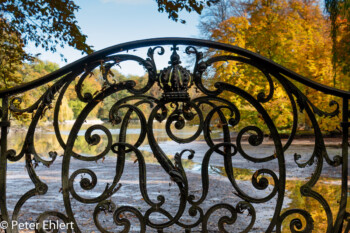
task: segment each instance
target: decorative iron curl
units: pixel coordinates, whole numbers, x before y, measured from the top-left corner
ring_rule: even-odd
[[[323,158],[322,154],[316,154],[317,159],[317,163],[314,171],[307,183],[302,186],[301,185],[300,191],[301,195],[308,197],[310,197],[314,199],[320,203],[326,214],[327,218],[327,233],[333,232],[333,217],[332,212],[329,205],[322,195],[311,189],[315,186],[319,179],[322,171],[323,163]]]
[[[193,99],[192,101],[196,103],[197,101],[198,103],[198,107],[202,106],[202,105],[206,104],[214,108],[218,107],[216,103],[215,105],[212,101],[220,102],[221,103],[226,105],[222,105],[229,109],[231,112],[230,118],[228,122],[230,125],[234,127],[235,126],[240,122],[240,117],[241,119],[240,113],[236,105],[229,101],[225,99],[219,97],[215,97],[203,96]],[[233,117],[234,115],[234,119]]]
[[[231,205],[227,204],[218,204],[213,206],[208,210],[204,216],[203,220],[203,224],[202,224],[204,232],[208,232],[207,225],[208,225],[208,221],[211,215],[216,211],[220,209],[225,209],[231,213],[231,216],[224,216],[219,219],[218,224],[219,231],[222,232],[228,233],[228,232],[225,228],[225,224],[232,225],[236,222],[238,215],[239,214],[243,214],[245,209],[246,210],[248,211],[248,215],[252,216],[251,219],[250,223],[248,225],[241,233],[247,233],[253,227],[255,220],[256,216],[254,207],[250,204],[247,202],[239,202],[236,206],[236,208]]]
[[[40,97],[35,103],[28,107],[24,109],[20,109],[16,107],[16,105],[20,105],[23,101],[21,97],[15,97],[11,99],[9,108],[10,110],[11,111],[17,113],[25,113],[25,112],[29,113],[33,113],[39,106],[43,98],[43,96]],[[17,101],[18,101],[18,103],[14,103]]]
[[[114,65],[118,65],[122,62],[129,61],[134,61],[138,63],[142,66],[144,67],[148,74],[148,80],[145,86],[138,89],[133,88],[128,90],[130,93],[135,94],[143,94],[147,92],[153,85],[156,79],[156,74],[157,76],[155,64],[154,60],[152,63],[153,56],[152,58],[150,58],[146,59],[146,60],[138,56],[126,54],[119,54],[121,55],[116,55],[110,56],[103,61],[107,63],[104,67],[101,63],[103,78],[108,86],[113,86],[117,83],[116,82],[112,83],[108,81],[108,77],[107,76],[110,71],[110,70]]]
[[[40,179],[37,175],[35,171],[32,163],[31,156],[30,154],[26,154],[25,157],[25,162],[27,171],[30,178],[32,182],[35,186],[35,188],[28,191],[22,196],[21,197],[16,204],[14,210],[12,214],[12,220],[14,221],[18,221],[19,214],[24,204],[31,198],[38,195],[42,195],[46,194],[48,190],[48,186],[43,182]],[[17,231],[18,225],[15,225],[13,230]]]
[[[254,187],[255,188],[259,190],[265,190],[269,185],[269,181],[265,177],[261,177],[259,180],[258,177],[262,175],[267,174],[271,176],[273,180],[273,188],[270,194],[265,197],[261,198],[253,198],[244,194],[240,189],[235,189],[239,192],[236,195],[247,201],[255,203],[263,203],[268,201],[272,199],[276,194],[278,190],[278,188],[277,184],[279,180],[276,174],[272,171],[268,169],[259,169],[253,174],[252,179],[252,183]]]
[[[157,197],[158,203],[154,202],[149,198],[147,190],[147,184],[146,177],[147,179],[146,172],[146,164],[143,157],[142,153],[134,146],[130,144],[123,142],[117,142],[112,145],[112,150],[114,153],[119,155],[121,150],[119,149],[123,147],[129,148],[127,150],[134,152],[137,158],[137,161],[139,165],[139,186],[141,194],[146,203],[155,208],[159,208],[163,205],[165,201],[165,197],[162,195],[158,195]]]
[[[110,200],[104,200],[97,204],[94,210],[93,215],[94,222],[97,228],[100,232],[107,233],[111,233],[111,232],[104,229],[98,218],[99,214],[103,212],[105,214],[109,213],[112,214],[116,209],[117,208],[114,202]]]
[[[86,156],[75,153],[72,153],[72,156],[77,159],[85,161],[97,161],[104,157],[106,155],[107,155],[110,150],[112,143],[112,135],[109,130],[109,129],[102,125],[92,125],[86,130],[85,134],[85,138],[86,142],[90,145],[95,145],[99,144],[101,140],[101,136],[97,134],[92,134],[92,132],[96,130],[100,130],[104,132],[107,137],[107,144],[102,152],[95,156]]]
[[[263,141],[264,135],[262,131],[259,127],[255,126],[248,126],[239,131],[239,132],[237,136],[236,141],[238,151],[244,158],[248,160],[256,163],[260,163],[270,161],[276,158],[276,154],[271,155],[263,158],[255,158],[249,155],[243,150],[241,142],[242,142],[242,138],[245,133],[249,131],[253,131],[256,133],[254,134],[253,134],[248,137],[248,141],[251,146],[257,146],[261,145]]]
[[[178,103],[174,104],[176,105],[176,109],[171,113],[166,122],[165,126],[167,134],[170,138],[176,142],[181,143],[188,143],[193,141],[197,139],[200,134],[202,130],[203,120],[203,116],[201,111],[197,105],[196,105],[192,102],[184,102],[182,106],[182,109],[180,108]],[[180,138],[174,135],[170,127],[173,122],[175,122],[175,128],[179,130],[183,129],[185,126],[185,120],[189,121],[194,119],[195,114],[191,113],[191,109],[194,109],[199,118],[199,125],[197,130],[191,137],[185,138]]]
[[[75,90],[78,97],[80,101],[87,103],[91,101],[93,98],[93,94],[89,93],[86,93],[82,94],[83,84],[86,78],[90,77],[93,75],[92,71],[99,65],[97,64],[92,64],[94,65],[87,66],[84,73],[79,79],[76,85],[75,86]]]
[[[108,198],[118,191],[120,187],[116,187],[117,183],[115,180],[112,185],[106,184],[106,186],[102,194],[94,198],[85,198],[76,193],[74,186],[74,182],[77,176],[85,174],[87,174],[90,176],[91,180],[88,178],[84,178],[82,177],[79,183],[80,183],[80,187],[84,190],[90,190],[94,189],[96,185],[98,180],[96,175],[92,170],[88,169],[79,169],[72,173],[72,174],[69,179],[68,187],[71,194],[75,199],[82,203],[97,203],[102,201]]]
[[[69,83],[82,71],[79,69],[74,72],[72,72],[59,80],[50,87],[40,98],[35,104],[30,107],[26,109],[21,110],[14,107],[12,109],[16,112],[21,112],[32,111],[36,110],[33,117],[28,129],[23,146],[20,153],[16,156],[16,151],[12,149],[9,150],[5,153],[8,160],[13,161],[19,161],[26,154],[33,154],[36,162],[41,162],[47,167],[51,165],[55,160],[57,156],[57,152],[48,152],[51,159],[49,162],[41,158],[36,152],[34,142],[34,136],[37,125],[40,119],[42,118],[46,111],[50,106],[55,97],[55,94],[67,83]]]
[[[144,233],[146,230],[146,225],[144,221],[143,220],[143,215],[140,213],[141,212],[134,207],[128,206],[124,206],[117,208],[115,212],[114,211],[113,219],[117,226],[124,226],[123,233],[126,233],[130,231],[130,227],[131,225],[129,220],[125,218],[121,218],[120,215],[125,212],[129,212],[135,215],[138,219],[140,223],[140,233]]]
[[[165,49],[161,46],[156,46],[153,48],[149,48],[147,54],[148,58],[146,60],[151,63],[154,68],[154,71],[157,71],[156,65],[154,57],[154,53],[157,49],[161,50],[158,52],[158,55],[164,55],[165,51]]]
[[[202,195],[197,201],[193,195],[189,195],[188,200],[189,203],[193,205],[200,205],[206,199],[209,189],[209,170],[208,172],[210,158],[215,150],[217,150],[217,148],[225,146],[225,147],[229,147],[233,148],[234,152],[237,152],[237,149],[235,145],[231,143],[226,142],[224,143],[220,143],[216,145],[215,145],[208,150],[204,156],[202,163],[201,169],[202,183]],[[232,153],[234,154],[229,154],[232,156],[236,153]]]
[[[336,107],[336,109],[331,112],[326,112],[321,110],[312,103],[311,102],[308,98],[307,101],[310,105],[312,108],[314,113],[321,117],[334,117],[338,115],[339,115],[340,111],[340,107],[338,102],[334,100],[332,100],[329,102],[329,106],[331,107],[335,105]]]
[[[264,92],[259,92],[257,96],[257,100],[262,103],[265,103],[271,100],[273,96],[274,92],[274,87],[272,79],[270,75],[263,66],[260,65],[254,61],[255,60],[244,58],[246,57],[228,55],[224,55],[222,56],[218,56],[210,58],[206,61],[202,61],[197,66],[198,60],[196,60],[195,71],[193,72],[194,74],[196,86],[204,93],[209,96],[213,95],[218,96],[222,91],[219,89],[213,91],[206,88],[204,86],[202,83],[202,76],[206,69],[216,62],[225,61],[225,62],[230,61],[236,61],[244,63],[252,66],[256,68],[262,72],[266,78],[269,84],[269,92],[267,96]]]
[[[332,116],[339,113],[336,112],[339,110],[339,105],[332,101],[332,105],[337,105],[337,108],[331,113],[326,113],[319,110],[314,109],[318,109],[309,101],[305,95],[300,92],[293,84],[289,82],[288,84],[294,92],[297,98],[297,102],[299,105],[301,111],[305,110],[312,124],[314,130],[315,138],[315,143],[313,155],[311,157],[306,163],[302,164],[297,163],[299,167],[303,167],[313,164],[316,155],[321,155],[326,161],[330,165],[334,167],[339,166],[342,161],[342,157],[338,155],[335,155],[332,160],[329,158],[321,131],[315,116],[314,111],[319,112],[321,116]],[[302,156],[298,155],[295,155],[294,158],[296,162]]]
[[[189,208],[188,212],[191,217],[196,217],[198,215],[197,219],[198,220],[191,224],[186,224],[179,221],[176,224],[181,227],[186,229],[190,229],[196,227],[202,223],[204,215],[204,212],[202,208],[194,205]]]
[[[203,53],[198,51],[194,46],[187,46],[185,50],[185,53],[189,55],[191,54],[195,54],[195,64],[193,70],[193,76],[195,76],[198,80],[198,76],[200,76],[203,69],[203,67],[199,68],[199,63],[203,58]],[[194,77],[191,80],[190,87],[194,82]]]
[[[277,233],[281,233],[282,223],[287,217],[296,214],[302,215],[306,222],[306,224],[304,227],[302,221],[298,218],[293,219],[290,223],[289,227],[291,232],[294,233],[307,233],[311,232],[314,228],[314,222],[309,212],[304,211],[306,210],[298,209],[291,209],[293,210],[288,210],[281,215],[277,221],[276,230]]]
[[[159,122],[161,122],[166,119],[168,114],[168,110],[164,104],[162,104],[159,109],[160,111],[161,109],[161,113],[156,112],[155,115],[155,119]]]
[[[176,153],[174,158],[175,162],[175,167],[181,174],[184,179],[184,183],[188,186],[188,182],[186,173],[182,164],[182,156],[187,152],[189,153],[188,158],[189,160],[193,159],[195,152],[195,151],[190,149],[186,149],[178,153]],[[186,229],[190,229],[195,227],[199,225],[202,221],[204,214],[204,212],[202,208],[196,205],[192,205],[189,209],[188,212],[191,217],[195,217],[199,212],[199,215],[197,221],[191,224],[186,224],[179,221],[176,224]],[[194,196],[189,194],[188,199],[189,200],[193,200]],[[189,202],[191,205],[190,201]]]
[[[218,106],[211,104],[214,108],[208,113],[204,122],[204,137],[208,145],[211,147],[215,145],[211,137],[210,123],[215,113],[219,113],[220,120],[223,126],[223,130],[225,135],[224,141],[231,141],[230,136],[228,125],[234,126],[239,123],[240,116],[239,111],[234,108],[232,104],[227,106],[222,105]],[[222,109],[226,109],[230,110],[230,118],[227,123],[227,121],[222,111]],[[228,152],[222,151],[218,148],[215,152],[222,155],[226,155],[227,153]],[[232,156],[237,153],[237,149],[230,155]],[[232,118],[234,114],[235,118]]]
[[[38,229],[36,229],[36,232],[42,233],[51,232],[53,232],[52,231],[56,233],[59,231],[59,227],[57,225],[54,229],[50,229],[52,228],[51,224],[49,224],[49,229],[46,229],[48,230],[47,232],[45,228],[44,225],[44,221],[49,217],[54,217],[58,218],[63,221],[66,227],[67,233],[69,233],[73,232],[73,228],[74,226],[72,222],[70,222],[68,218],[63,214],[59,212],[53,211],[45,211],[44,213],[40,214],[38,218],[37,219]]]
[[[124,101],[124,100],[119,101],[115,104],[112,107],[109,114],[109,119],[112,124],[118,124],[122,122],[122,118],[118,116],[118,111],[123,108],[125,108],[128,110],[123,119],[123,122],[120,130],[119,141],[120,142],[125,142],[126,138],[126,132],[128,123],[132,112],[135,112],[140,120],[141,130],[140,134],[134,145],[136,148],[140,146],[144,141],[146,137],[146,119],[144,115],[141,111],[137,106],[144,103],[152,104],[151,100],[144,99],[136,103],[135,105],[127,104],[122,105]],[[131,151],[131,149],[129,149],[124,152],[127,153]]]

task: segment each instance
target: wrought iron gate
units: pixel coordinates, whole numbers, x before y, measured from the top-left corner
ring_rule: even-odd
[[[301,171],[312,171],[298,191],[302,197],[316,200],[323,210],[325,225],[324,232],[350,232],[349,214],[346,210],[348,191],[349,105],[350,92],[342,91],[313,82],[259,55],[234,46],[204,40],[175,38],[160,38],[124,43],[94,53],[35,81],[0,92],[2,101],[1,120],[0,199],[2,225],[7,223],[7,232],[20,232],[18,222],[23,213],[33,215],[38,231],[45,232],[45,219],[58,220],[48,228],[54,230],[61,223],[66,224],[68,232],[87,232],[77,219],[78,212],[85,215],[85,210],[75,209],[81,206],[93,206],[90,221],[101,233],[113,231],[109,221],[123,231],[152,232],[198,231],[203,232],[236,232],[273,231],[312,232],[315,226],[312,214],[303,208],[285,209],[287,168],[297,168]],[[91,156],[74,151],[74,144],[85,121],[91,111],[106,98],[118,92],[128,93],[122,98],[116,99],[109,112],[108,121],[120,127],[116,138],[109,128],[101,124],[91,125],[85,132],[85,140],[92,147],[104,142],[104,149]],[[255,96],[247,91],[215,75],[216,63],[225,67],[225,62],[233,62],[236,67],[245,64],[256,68],[266,80],[260,93]],[[153,173],[151,169],[146,170],[146,164],[143,153],[139,148],[145,141],[166,176],[162,177],[177,185],[170,187],[176,194],[176,202],[170,203],[171,210],[165,208],[167,200],[164,189],[155,199],[148,187],[147,174]],[[40,117],[52,106],[54,112],[53,125],[57,139],[64,152],[62,158],[54,151],[48,152],[49,160],[37,152],[34,137]],[[281,136],[266,106],[274,97],[274,90],[278,84],[284,90],[291,108],[292,124],[288,139],[282,144]],[[297,133],[299,110],[309,119],[313,131],[314,145],[313,154],[303,162],[305,155],[294,154],[294,164],[287,165],[286,154]],[[77,99],[86,105],[78,116],[66,140],[62,137],[59,122],[60,107],[67,89],[75,84]],[[143,206],[117,201],[124,187],[120,185],[121,176],[129,172],[125,168],[127,154],[133,154],[138,172],[137,180]],[[340,121],[342,136],[341,154],[331,157],[327,151],[319,123],[319,117],[332,117],[341,114]],[[337,170],[341,179],[340,196],[333,199],[337,202],[337,211],[331,211],[330,204],[315,188],[325,165]],[[9,115],[32,112],[32,118],[20,151],[8,147]],[[127,61],[136,62],[147,71],[146,83],[141,85],[133,80],[117,81],[110,77],[111,69]],[[53,204],[55,197],[45,198],[50,190],[45,179],[36,172],[36,164],[44,164],[49,170],[59,159],[61,172],[57,176],[62,189],[54,193],[64,206],[64,210],[58,211]],[[18,191],[26,190],[11,207],[8,200],[15,194],[9,191],[7,166],[18,163],[24,164],[32,185],[24,186],[16,182],[10,183]],[[208,147],[200,156],[201,164],[194,182],[200,186],[200,190],[193,190],[190,177],[184,166],[184,154],[191,159],[197,156],[193,142],[202,136],[201,143]],[[115,170],[104,169],[106,175],[112,173],[113,179],[97,194],[94,190],[104,177],[99,177],[92,168],[86,168],[87,164],[101,164],[107,168],[110,162],[102,163],[109,153],[116,155]],[[254,167],[250,179],[251,189],[247,192],[243,187],[247,184],[237,181],[235,175],[235,160],[237,156],[246,161],[247,167],[258,164],[258,170]],[[334,97],[330,105],[332,112],[322,111],[302,92],[307,87]],[[222,162],[228,185],[214,189],[210,186],[217,181],[211,180],[210,159],[215,155]],[[179,151],[173,151],[173,158],[160,146],[155,135],[155,122],[163,122],[161,130],[166,131],[167,136],[179,145]],[[255,124],[238,127],[246,110],[234,102],[236,97],[246,102],[257,115],[259,121],[264,123],[264,130]],[[54,82],[37,101],[25,109],[20,108],[21,94],[50,83]],[[104,83],[103,88],[93,93],[84,93],[84,82],[95,69],[100,69]],[[267,134],[273,148],[269,155],[257,156],[245,150],[245,145],[260,148]],[[130,119],[137,120],[140,127],[137,139],[130,143],[127,136]],[[224,188],[230,190],[224,197],[237,199],[221,200],[214,204],[206,203],[209,191],[218,197]],[[37,214],[25,208],[27,201],[37,197],[37,206],[44,205],[45,211]],[[176,133],[192,122],[196,129],[192,135],[181,137]],[[213,122],[220,122],[221,139],[212,137]],[[274,210],[271,216],[258,215],[265,210],[264,203],[270,203]],[[169,66],[161,70],[157,69],[156,60],[169,59]],[[159,99],[148,91],[157,84],[161,93]],[[71,164],[75,161],[82,161],[84,168],[77,169]],[[134,54],[134,50],[145,51],[144,57]],[[140,108],[145,104],[149,110],[146,114]],[[263,225],[259,218],[266,218],[267,226]],[[135,190],[124,194],[132,198]],[[91,196],[82,195],[89,192],[95,192]],[[276,163],[273,168],[268,167],[269,163]],[[255,196],[260,190],[265,195]],[[183,60],[189,64],[185,69]],[[231,136],[236,129],[238,135]],[[76,190],[78,181],[80,191]]]

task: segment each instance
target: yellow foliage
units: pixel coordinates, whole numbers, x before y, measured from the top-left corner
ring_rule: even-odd
[[[332,68],[332,46],[330,34],[330,23],[324,15],[317,1],[286,0],[274,1],[255,0],[242,3],[239,7],[244,8],[244,14],[232,17],[220,24],[218,28],[212,31],[212,39],[220,42],[232,44],[260,54],[312,80],[330,86],[335,86],[334,74]],[[256,97],[261,92],[265,93],[265,97],[269,92],[269,86],[266,78],[257,68],[232,61],[228,63],[221,62],[214,64],[216,72],[214,81],[223,81],[239,87]],[[281,129],[288,128],[291,124],[292,111],[290,101],[283,87],[274,78],[275,88],[273,99],[264,105],[277,126]],[[295,85],[318,107],[325,108],[333,98],[299,84]],[[334,120],[329,118],[322,118],[319,122],[324,130],[330,131],[335,130]],[[305,117],[304,125],[311,126],[309,120]],[[232,99],[231,94],[226,93],[226,97]],[[215,55],[225,55],[221,52]]]

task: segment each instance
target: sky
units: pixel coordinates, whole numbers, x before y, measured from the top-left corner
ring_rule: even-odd
[[[198,27],[199,15],[194,12],[190,14],[185,12],[180,14],[181,18],[187,20],[186,25],[179,22],[175,22],[169,19],[167,14],[158,12],[157,8],[157,4],[155,0],[76,0],[75,3],[81,8],[76,14],[77,20],[82,32],[88,36],[87,43],[92,46],[95,51],[114,45],[125,42],[143,39],[162,37],[189,37],[196,38],[200,37]],[[80,51],[74,49],[67,46],[63,49],[59,48],[56,53],[47,52],[30,44],[26,50],[33,54],[42,53],[39,57],[42,60],[47,60],[57,63],[62,67],[70,63],[83,57]],[[132,73],[141,75],[144,69],[127,64],[124,74]],[[62,60],[59,53],[62,53],[68,61],[67,63]]]

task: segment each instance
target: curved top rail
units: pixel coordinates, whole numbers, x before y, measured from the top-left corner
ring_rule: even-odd
[[[153,39],[137,40],[116,45],[97,51],[63,67],[53,72],[38,79],[6,90],[0,91],[0,98],[24,92],[45,84],[63,75],[70,73],[78,68],[83,69],[85,64],[101,59],[111,54],[139,48],[143,47],[161,45],[186,45],[199,46],[232,52],[237,54],[259,62],[267,67],[276,71],[298,82],[327,94],[329,94],[340,97],[350,98],[350,92],[330,87],[316,82],[300,75],[258,54],[236,46],[207,40],[187,38],[155,38]]]

